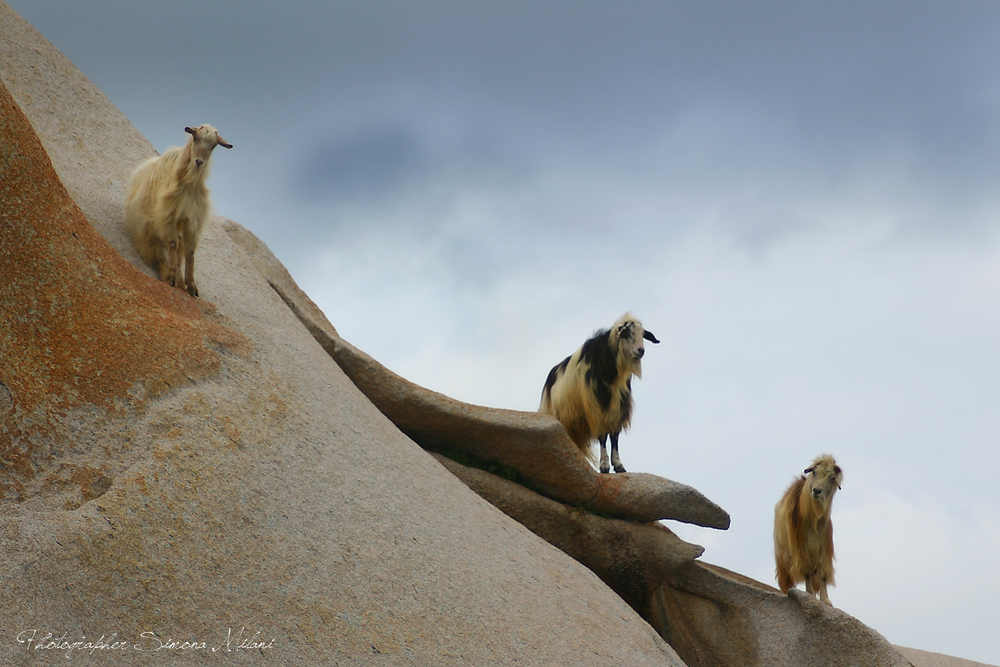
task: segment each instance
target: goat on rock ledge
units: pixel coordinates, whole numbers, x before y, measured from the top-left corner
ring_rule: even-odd
[[[775,507],[774,541],[777,579],[782,592],[786,593],[798,583],[804,581],[808,593],[818,596],[823,603],[831,604],[827,592],[827,585],[835,585],[833,561],[834,557],[833,528],[830,516],[833,497],[842,486],[843,472],[831,455],[823,455],[816,459],[788,489]]]
[[[209,192],[205,184],[209,171],[209,160],[216,146],[232,148],[211,125],[204,124],[196,128],[184,127],[191,136],[184,147],[172,147],[159,156],[143,162],[131,174],[126,194],[125,227],[138,254],[148,266],[157,265],[160,279],[185,290],[194,297],[199,295],[194,279],[194,254],[205,228],[211,209]],[[183,279],[181,272],[182,260],[184,264]]]
[[[630,314],[626,313],[610,329],[598,331],[575,352],[551,370],[544,385],[539,411],[553,416],[563,424],[574,443],[592,460],[591,444],[596,438],[600,443],[600,472],[610,473],[606,442],[609,435],[611,440],[611,463],[617,473],[625,472],[618,453],[618,439],[620,432],[629,427],[632,413],[631,379],[633,375],[641,379],[641,360],[644,354],[644,340],[659,344],[655,336]]]

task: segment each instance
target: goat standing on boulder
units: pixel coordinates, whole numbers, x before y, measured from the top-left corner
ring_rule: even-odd
[[[157,264],[160,279],[185,290],[194,297],[199,295],[194,279],[194,255],[208,219],[211,207],[209,192],[205,184],[209,170],[209,160],[216,146],[232,148],[211,125],[204,124],[196,128],[184,127],[191,136],[184,147],[172,147],[158,157],[153,157],[139,165],[131,174],[126,195],[125,226],[140,257],[149,265]],[[182,259],[184,263],[183,278],[181,271]]]
[[[626,314],[609,330],[601,330],[588,340],[572,355],[553,368],[549,373],[542,392],[540,412],[551,415],[563,424],[574,443],[592,460],[591,444],[596,438],[601,443],[600,472],[610,472],[606,443],[609,435],[611,440],[611,463],[617,473],[626,472],[619,459],[618,442],[619,433],[629,427],[632,410],[631,376],[641,377],[641,360],[644,354],[644,340],[659,344],[655,336],[630,314]]]
[[[833,530],[830,514],[833,497],[841,487],[843,473],[831,455],[823,455],[815,460],[789,488],[775,508],[774,540],[777,578],[781,592],[786,593],[798,583],[804,581],[808,593],[818,596],[823,603],[831,604],[827,592],[827,585],[835,585],[833,561],[834,557]]]

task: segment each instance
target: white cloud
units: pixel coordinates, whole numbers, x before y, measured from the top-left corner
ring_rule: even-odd
[[[995,417],[1000,398],[1000,292],[996,285],[998,246],[953,239],[898,237],[881,225],[846,225],[784,235],[761,252],[750,252],[710,230],[670,244],[657,237],[661,260],[640,263],[618,281],[608,272],[585,271],[567,280],[576,257],[538,253],[473,290],[463,290],[435,244],[411,245],[407,238],[339,249],[326,289],[317,282],[308,289],[345,336],[411,380],[460,399],[492,406],[534,410],[545,373],[595,329],[607,325],[622,311],[632,307],[664,343],[648,348],[642,380],[635,383],[636,409],[634,429],[622,438],[622,457],[629,470],[651,472],[695,486],[733,514],[733,527],[725,533],[684,526],[676,527],[683,538],[709,547],[704,559],[772,583],[771,530],[774,504],[786,486],[819,452],[833,452],[846,470],[845,486],[835,504],[839,558],[835,602],[901,644],[998,662],[986,626],[972,610],[985,610],[999,591],[988,566],[1000,555],[1000,505],[993,500],[986,471],[1000,465],[1000,424]],[[620,238],[600,248],[610,256],[626,256]]]

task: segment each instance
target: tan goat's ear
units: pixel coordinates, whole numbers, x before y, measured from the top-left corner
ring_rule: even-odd
[[[225,147],[224,148],[230,149],[234,146],[224,141],[222,137],[218,135],[218,145]]]

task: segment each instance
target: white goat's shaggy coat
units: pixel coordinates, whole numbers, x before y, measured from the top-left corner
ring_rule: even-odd
[[[641,360],[644,354],[644,340],[659,342],[651,332],[645,330],[639,321],[627,313],[609,329],[598,331],[575,352],[551,370],[544,385],[539,411],[553,416],[563,424],[574,443],[592,460],[591,444],[595,439],[599,440],[601,450],[600,469],[603,474],[610,471],[606,445],[607,437],[611,437],[611,462],[616,472],[625,472],[618,454],[618,435],[629,427],[632,413],[631,379],[633,375],[641,379]]]
[[[832,456],[824,455],[816,459],[788,489],[775,507],[774,541],[777,579],[781,590],[786,593],[798,583],[805,581],[807,592],[819,597],[822,602],[831,604],[827,592],[827,586],[835,585],[833,560],[834,556],[833,529],[830,515],[832,500],[842,483],[843,473]]]
[[[125,227],[138,254],[150,266],[156,265],[161,280],[186,290],[193,296],[199,296],[194,279],[194,256],[211,210],[209,192],[205,184],[209,171],[211,155],[216,146],[231,148],[211,125],[203,124],[197,128],[185,127],[185,132],[191,135],[184,147],[172,147],[159,156],[143,162],[131,174],[126,194]]]

